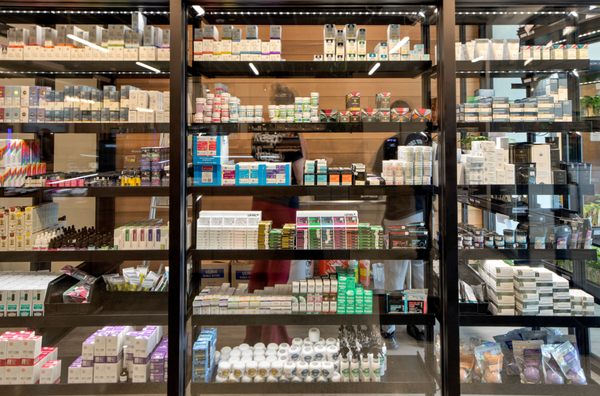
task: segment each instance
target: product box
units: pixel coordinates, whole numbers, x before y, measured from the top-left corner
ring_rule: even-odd
[[[253,266],[253,263],[241,262],[233,261],[231,264],[231,283],[234,288],[236,288],[241,284],[245,284],[249,283],[252,270]]]
[[[222,164],[228,161],[229,149],[228,136],[216,136],[194,135],[193,138],[192,155],[194,164],[214,164],[212,165]]]
[[[194,171],[193,182],[195,186],[221,186],[221,165],[201,164],[199,165],[194,165]]]

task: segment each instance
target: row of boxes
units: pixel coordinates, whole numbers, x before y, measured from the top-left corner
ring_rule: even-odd
[[[170,97],[168,91],[145,91],[132,86],[124,85],[118,91],[115,86],[108,85],[101,89],[88,86],[79,85],[77,86],[67,86],[62,90],[54,90],[49,87],[37,86],[0,86],[0,122],[31,123],[54,122],[152,122],[168,122],[169,116]]]
[[[197,230],[196,249],[258,249],[258,225],[261,220],[262,212],[258,211],[201,211],[198,216],[197,225]]]
[[[415,44],[413,50],[410,49],[410,41],[408,37],[400,37],[400,24],[389,24],[387,30],[387,41],[383,41],[376,44],[372,52],[368,52],[367,48],[366,29],[360,28],[355,24],[347,24],[341,29],[337,29],[336,25],[332,24],[325,24],[323,34],[323,42],[324,50],[322,55],[314,55],[314,61],[372,61],[379,60],[381,61],[430,60],[430,55],[425,53],[425,48],[423,44]]]
[[[201,276],[201,289],[203,289],[207,286],[220,286],[224,284],[236,288],[249,283],[253,266],[253,262],[239,261],[203,261],[200,272]]]
[[[169,228],[168,224],[163,224],[161,220],[146,220],[129,223],[114,229],[114,246],[120,250],[164,250],[168,249],[169,243]]]
[[[30,27],[10,27],[7,32],[8,48],[0,54],[0,59],[5,60],[88,60],[93,59],[99,61],[134,61],[143,60],[152,61],[161,60],[168,61],[170,57],[170,30],[150,25],[146,25],[144,16],[139,13],[134,13],[132,26],[111,24],[106,27],[95,25],[78,25],[60,24],[55,27],[44,27],[37,25]],[[138,19],[135,14],[141,15]]]
[[[215,164],[217,165],[206,164],[194,165],[194,171],[193,186],[264,186],[277,185],[282,186],[291,185],[291,163],[265,162],[242,162],[234,164]]]
[[[259,38],[259,30],[257,25],[246,25],[246,39],[242,38],[242,29],[234,27],[233,25],[222,25],[221,34],[215,25],[207,25],[202,28],[194,28],[193,57],[194,61],[280,61],[282,48],[281,43],[282,27],[278,25],[271,25],[269,28],[269,41],[264,41]]]
[[[566,60],[589,59],[589,44],[562,44],[540,45],[519,45],[519,39],[475,39],[465,43],[455,42],[456,61],[462,61],[505,60]]]
[[[16,272],[4,273],[0,273],[0,317],[35,316],[44,316],[44,305],[48,284],[60,275],[49,273],[20,273]]]

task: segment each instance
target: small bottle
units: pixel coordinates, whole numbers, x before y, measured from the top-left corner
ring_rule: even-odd
[[[128,371],[126,367],[123,367],[123,368],[119,376],[119,382],[122,383],[126,383],[128,380]]]

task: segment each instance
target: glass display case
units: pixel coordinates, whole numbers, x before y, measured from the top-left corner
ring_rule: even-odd
[[[598,297],[595,274],[597,255],[594,238],[595,187],[597,182],[595,134],[599,132],[594,113],[594,67],[600,54],[595,39],[599,20],[595,5],[565,6],[526,5],[511,7],[482,4],[468,7],[457,6],[456,18],[457,144],[461,150],[457,164],[459,213],[460,339],[459,350],[461,394],[560,394],[585,392],[596,387],[594,337],[597,321],[595,303]]]
[[[600,139],[599,116],[600,4],[587,1],[574,4],[471,0],[366,3],[311,0],[238,2],[153,0],[125,2],[119,0],[31,2],[3,1],[0,21],[0,393],[10,395],[189,394],[597,394],[599,387],[596,335],[600,277],[597,248],[600,223],[596,145]]]
[[[192,394],[235,393],[435,393],[437,369],[434,351],[434,333],[437,292],[433,279],[433,239],[437,200],[432,181],[438,134],[432,112],[437,94],[431,88],[432,43],[435,29],[429,22],[436,7],[427,5],[377,7],[355,6],[313,8],[307,4],[293,7],[265,3],[258,7],[199,4],[188,9],[192,21],[186,46],[190,75],[186,85],[188,157],[192,163],[186,189],[193,199],[191,273],[200,275],[201,285],[192,305],[191,350],[187,351]]]
[[[136,3],[123,4],[3,2],[0,12],[0,140],[1,149],[0,206],[0,346],[1,353],[0,392],[8,395],[163,394],[167,394],[169,255],[169,14],[168,5]]]

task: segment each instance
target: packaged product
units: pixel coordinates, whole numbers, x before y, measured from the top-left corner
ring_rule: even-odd
[[[585,374],[582,368],[578,352],[576,348],[572,343],[568,341],[564,343],[556,346],[551,353],[553,358],[555,359],[567,381],[568,384],[587,385]]]
[[[521,383],[528,384],[537,384],[541,382],[541,346],[545,343],[541,340],[526,340],[522,341],[513,341],[513,350],[515,361],[519,369]]]
[[[468,383],[472,382],[475,362],[475,357],[471,345],[465,344],[460,345],[460,379],[461,383]]]
[[[544,383],[548,384],[557,385],[564,384],[564,378],[562,374],[559,366],[555,359],[552,357],[552,353],[555,347],[556,346],[551,344],[541,345],[542,362],[542,366],[544,379]]]
[[[496,343],[484,343],[474,349],[476,363],[481,373],[481,383],[502,383],[501,375],[503,360],[503,356],[500,345]]]

